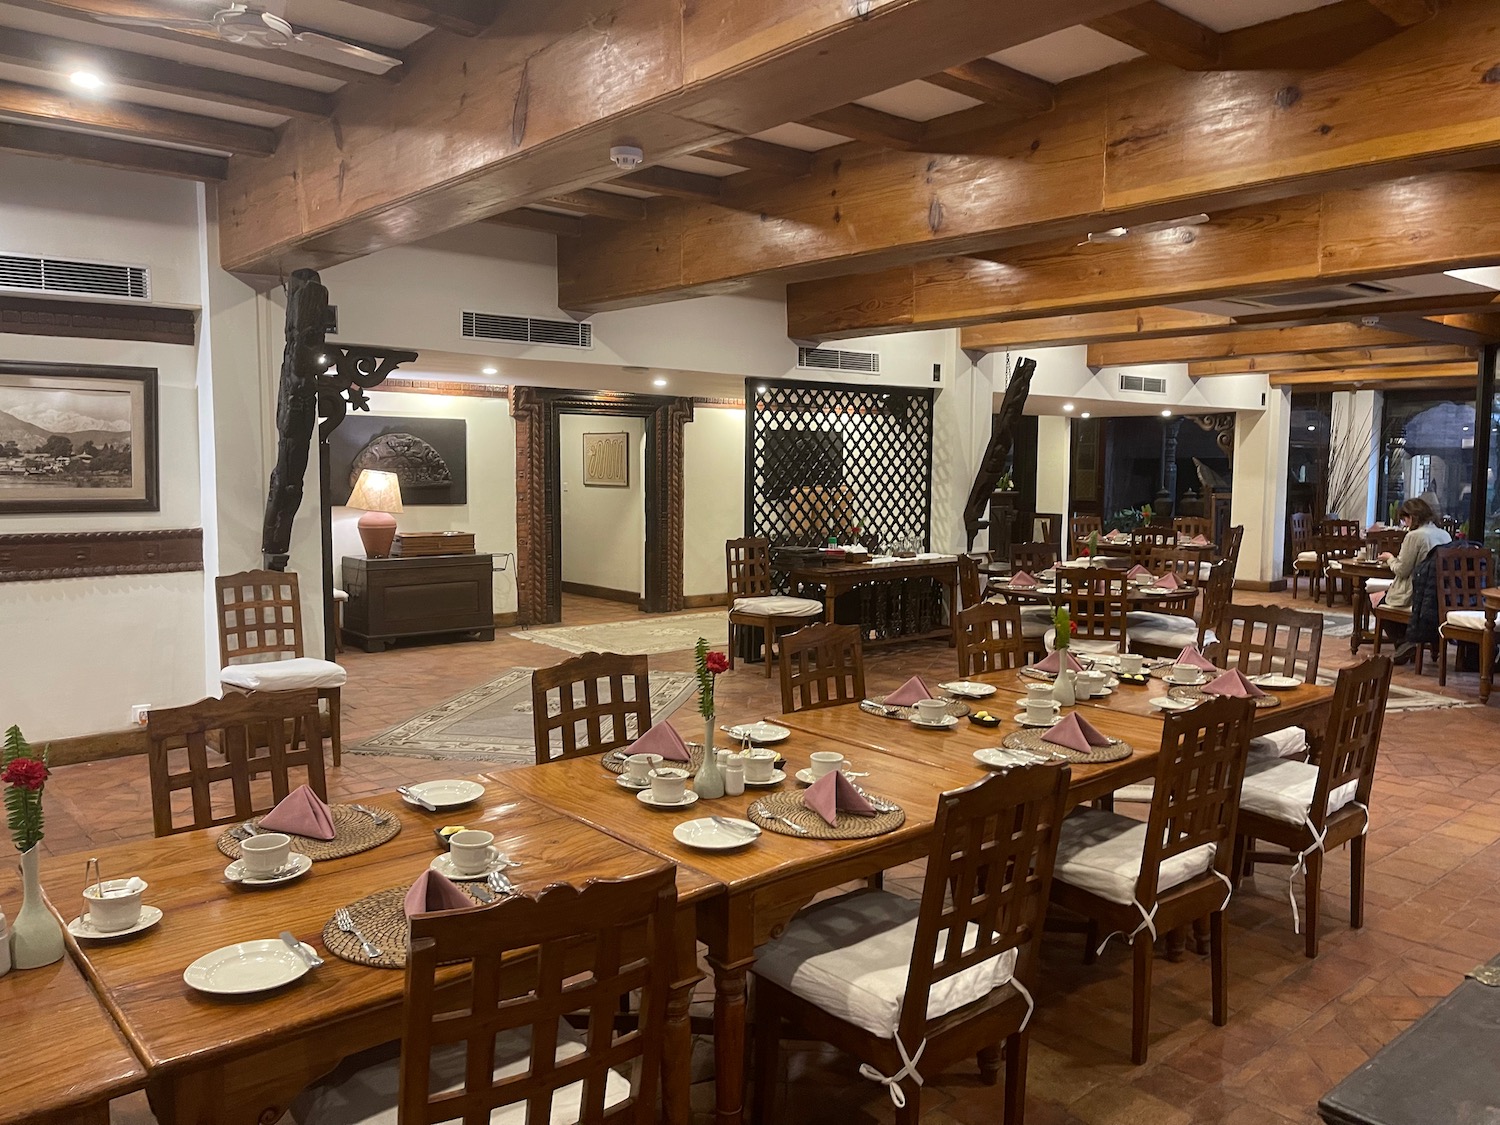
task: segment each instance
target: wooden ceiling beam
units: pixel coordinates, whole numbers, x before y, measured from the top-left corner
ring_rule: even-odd
[[[1055,86],[1050,83],[987,58],[981,58],[940,72],[925,79],[928,83],[985,103],[1016,111],[1028,116],[1050,111],[1055,103]]]
[[[1249,357],[1279,356],[1334,351],[1342,353],[1351,348],[1389,348],[1410,347],[1421,352],[1423,341],[1393,330],[1373,329],[1346,322],[1315,326],[1227,331],[1198,335],[1183,335],[1167,338],[1089,344],[1086,363],[1093,368],[1181,362],[1243,360]]]
[[[1500,313],[1472,313],[1429,316],[1402,314],[1380,317],[1381,324],[1395,331],[1406,332],[1434,343],[1453,344],[1474,348],[1500,342]]]
[[[130,142],[80,133],[0,121],[0,150],[34,156],[61,159],[76,163],[157,174],[192,180],[215,181],[224,179],[227,174],[227,158],[219,156]]]
[[[44,69],[61,73],[83,67],[107,75],[118,96],[129,100],[129,90],[136,89],[183,95],[219,104],[314,120],[332,113],[333,96],[314,90],[114,48],[94,46],[13,28],[0,29],[0,62]]]
[[[347,0],[356,6],[465,36],[479,36],[493,21],[496,14],[496,0]]]
[[[961,347],[966,351],[975,353],[1031,347],[1086,345],[1131,341],[1155,341],[1193,333],[1228,331],[1236,327],[1232,318],[1165,307],[1147,307],[1000,322],[966,327],[961,331]]]
[[[1315,70],[1341,63],[1397,35],[1404,27],[1364,0],[1340,0],[1336,3],[1235,30],[1223,36],[1219,67],[1226,70],[1264,69],[1282,72],[1298,69]]]
[[[108,99],[77,97],[49,89],[0,81],[0,116],[24,123],[45,126],[59,126],[98,131],[131,139],[165,142],[235,154],[268,155],[276,150],[276,134],[274,130],[152,107],[133,105]]]
[[[577,214],[619,221],[641,221],[646,217],[645,201],[637,198],[606,192],[586,189],[576,192],[550,197],[542,202],[550,206],[568,210]]]
[[[1406,347],[1359,348],[1297,354],[1250,356],[1228,359],[1197,361],[1188,363],[1188,373],[1191,378],[1257,373],[1301,372],[1326,369],[1345,370],[1367,367],[1390,369],[1406,366],[1475,362],[1476,355],[1473,349],[1451,345],[1418,345]]]
[[[661,195],[693,201],[717,201],[721,193],[721,180],[716,177],[664,167],[651,167],[617,177],[610,182],[623,186],[651,192]]]
[[[850,103],[808,116],[801,120],[801,124],[889,149],[914,150],[922,144],[924,128],[923,123],[887,113],[854,103]]]
[[[577,218],[528,208],[524,208],[487,217],[483,222],[496,225],[535,230],[563,237],[580,237],[583,232],[583,221]]]
[[[697,150],[693,156],[730,164],[755,172],[761,172],[791,178],[808,174],[812,168],[813,154],[786,146],[775,144],[752,138],[739,138]]]
[[[1436,14],[1436,0],[1365,0],[1368,4],[1393,22],[1403,27],[1411,26],[1424,21]]]
[[[1453,389],[1474,387],[1478,379],[1477,364],[1471,362],[1408,366],[1388,368],[1359,368],[1355,369],[1276,373],[1269,376],[1270,386],[1301,389],[1348,390],[1389,388],[1393,386],[1403,389]]]
[[[1217,68],[1223,51],[1223,37],[1211,29],[1154,0],[1147,1],[1089,22],[1090,29],[1135,48],[1160,61],[1187,70],[1205,70]]]

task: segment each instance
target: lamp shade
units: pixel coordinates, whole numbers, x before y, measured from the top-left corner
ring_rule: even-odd
[[[376,512],[399,513],[403,511],[399,482],[395,473],[369,469],[362,469],[347,503],[348,507]]]

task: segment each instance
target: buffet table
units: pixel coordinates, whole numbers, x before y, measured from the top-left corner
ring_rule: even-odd
[[[873,560],[866,563],[837,563],[793,566],[788,575],[794,587],[822,586],[826,622],[836,622],[835,604],[839,596],[859,590],[861,597],[857,620],[846,623],[858,624],[865,647],[944,636],[952,640],[951,627],[934,601],[926,596],[927,583],[936,583],[945,593],[949,614],[957,607],[957,556],[930,554],[908,559]]]

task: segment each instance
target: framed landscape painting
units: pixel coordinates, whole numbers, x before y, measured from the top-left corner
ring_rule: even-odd
[[[149,368],[9,362],[0,359],[0,513],[48,514],[159,510],[157,423],[157,371]]]

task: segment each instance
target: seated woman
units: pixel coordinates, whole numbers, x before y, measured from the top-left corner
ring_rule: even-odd
[[[1409,607],[1412,602],[1412,574],[1433,549],[1451,543],[1451,536],[1434,522],[1433,508],[1422,497],[1405,500],[1398,510],[1399,523],[1408,530],[1398,556],[1385,551],[1379,557],[1390,565],[1394,578],[1384,600],[1385,605],[1391,607]],[[1396,664],[1405,664],[1414,657],[1415,645],[1406,641],[1398,646],[1393,658]],[[1387,631],[1400,631],[1404,637],[1404,626],[1386,621]]]

